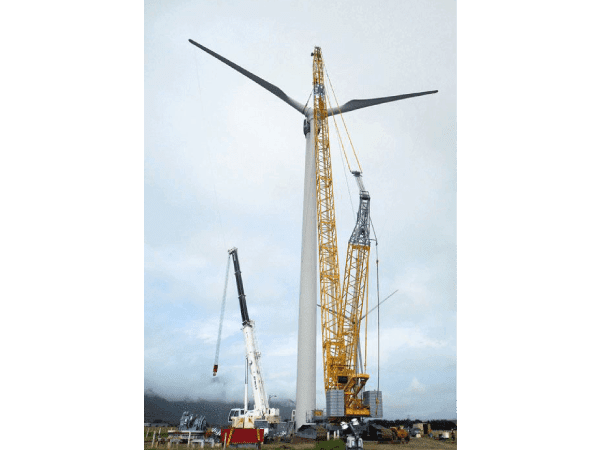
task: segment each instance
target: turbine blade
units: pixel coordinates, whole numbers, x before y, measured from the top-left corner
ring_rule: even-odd
[[[286,95],[281,89],[246,70],[225,58],[205,47],[190,39],[189,40],[190,43],[198,47],[235,70],[244,75],[282,100],[304,115],[304,108],[302,104]]]
[[[413,97],[437,93],[438,89],[433,91],[429,91],[385,97],[380,98],[351,100],[338,108],[328,109],[328,116],[330,116],[363,108],[380,104]]]

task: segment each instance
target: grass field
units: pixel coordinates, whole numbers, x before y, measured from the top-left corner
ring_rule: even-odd
[[[420,438],[412,438],[408,444],[379,444],[376,442],[364,442],[364,450],[407,450],[411,448],[427,450],[448,449],[457,448],[456,441],[449,440],[441,441],[427,437]],[[264,444],[262,447],[263,450],[319,450],[319,446],[312,444],[290,444],[275,443],[271,444]],[[172,445],[170,449],[176,449],[183,450],[192,448],[192,446],[188,447],[187,444],[180,444],[178,445]],[[144,443],[144,449],[150,449],[150,442]],[[166,448],[166,445],[162,444],[157,448]],[[208,445],[203,448],[208,450],[211,447]],[[215,450],[222,447],[215,445]],[[151,431],[148,437],[151,439],[152,433]],[[199,448],[197,445],[193,448]],[[344,449],[343,445],[340,450]],[[327,445],[323,447],[331,447]]]

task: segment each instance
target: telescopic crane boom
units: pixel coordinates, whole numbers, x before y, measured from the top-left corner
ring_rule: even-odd
[[[233,427],[244,428],[253,428],[255,420],[266,420],[270,423],[279,422],[279,409],[275,408],[269,408],[269,400],[265,390],[260,363],[260,353],[257,348],[254,332],[254,322],[249,318],[245,294],[242,280],[237,248],[233,248],[228,251],[233,261],[243,328],[246,351],[246,358],[250,369],[254,401],[255,403],[254,410],[249,411],[245,411],[233,418]]]
[[[246,348],[246,354],[252,378],[252,386],[255,404],[255,409],[264,413],[269,407],[268,402],[268,398],[265,393],[264,385],[259,363],[260,353],[257,351],[253,323],[250,319],[248,313],[245,293],[242,280],[237,248],[232,248],[229,252],[232,258],[233,262],[239,302]]]

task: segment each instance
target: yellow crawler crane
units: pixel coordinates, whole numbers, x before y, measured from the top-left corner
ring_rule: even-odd
[[[364,189],[359,172],[352,172],[357,178],[361,192],[361,201],[357,224],[349,242],[343,288],[340,290],[340,282],[335,214],[329,139],[327,102],[324,85],[324,73],[322,56],[320,47],[315,47],[313,54],[314,134],[314,143],[316,163],[317,217],[323,358],[325,392],[343,391],[344,411],[337,411],[335,417],[370,417],[370,411],[358,396],[370,376],[362,372],[356,358],[363,302],[366,295],[368,282],[369,236],[369,194]]]

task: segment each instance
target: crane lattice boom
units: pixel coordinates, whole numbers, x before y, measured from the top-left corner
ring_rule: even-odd
[[[340,288],[340,282],[332,173],[329,140],[327,100],[324,85],[324,73],[322,56],[320,47],[316,47],[313,53],[314,139],[316,164],[317,218],[323,358],[325,391],[344,390],[345,416],[370,416],[369,408],[364,405],[358,395],[369,378],[368,374],[363,374],[356,362],[357,349],[363,301],[368,283],[369,231],[369,194],[363,190],[359,172],[357,176],[361,190],[361,200],[357,224],[350,240],[348,248],[344,286]]]
[[[316,46],[313,56],[313,69],[314,139],[316,166],[317,204],[317,220],[321,309],[321,319],[323,342],[324,383],[326,391],[338,388],[337,374],[344,365],[343,354],[343,341],[339,339],[337,325],[340,319],[339,315],[340,283],[334,201],[328,128],[327,107],[324,85],[324,74],[320,48]]]

